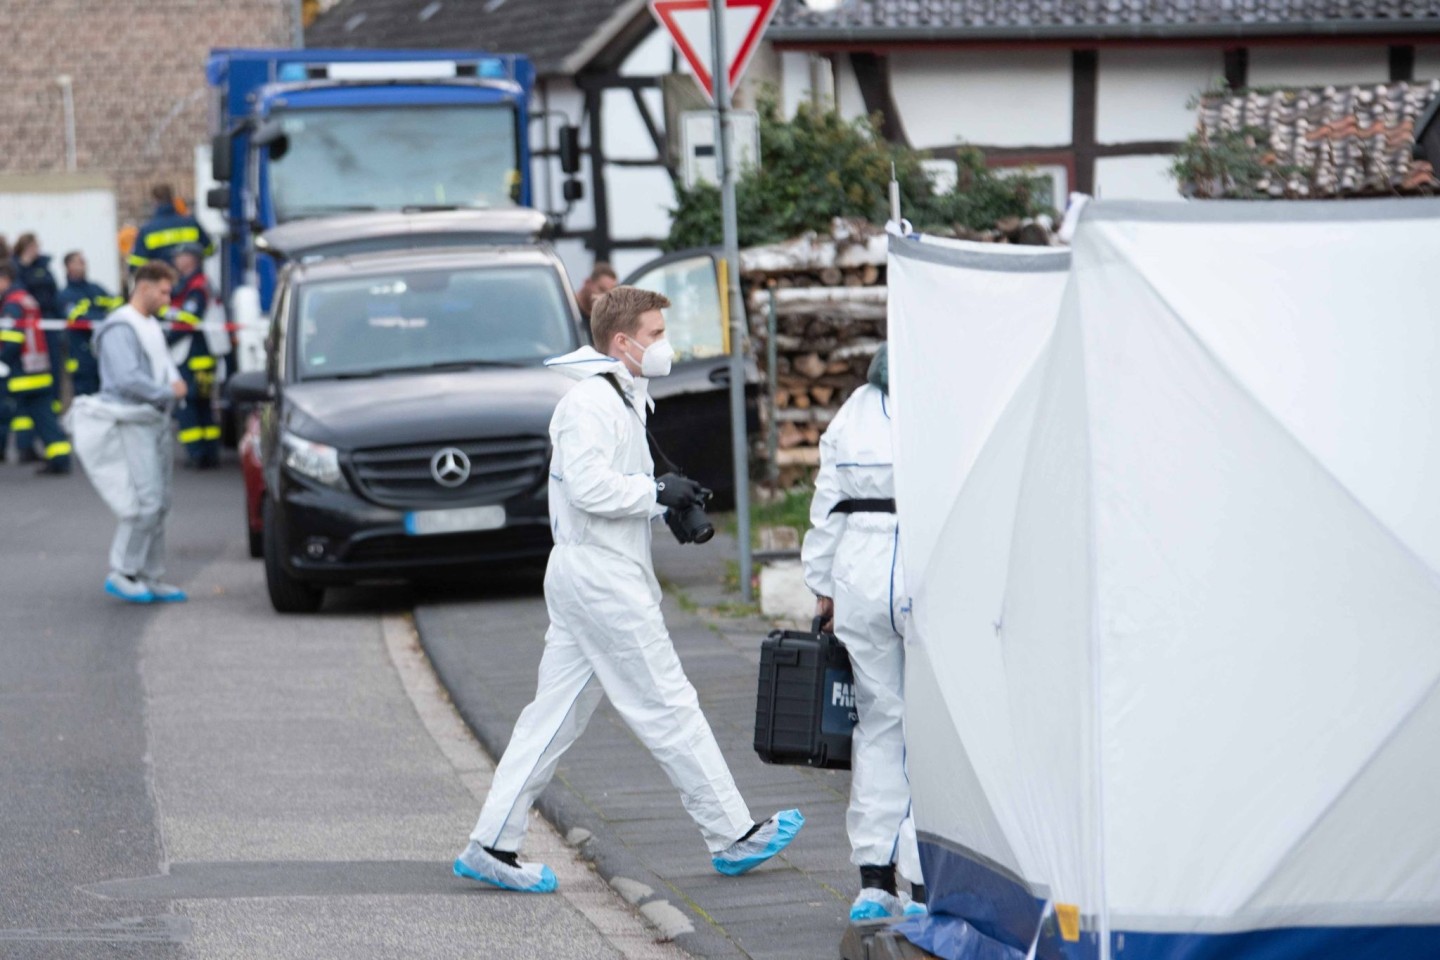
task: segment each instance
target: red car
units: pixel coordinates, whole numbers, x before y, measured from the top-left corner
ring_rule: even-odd
[[[249,553],[252,558],[263,558],[263,529],[262,510],[265,491],[261,453],[260,413],[251,411],[246,418],[244,431],[237,446],[244,480]]]

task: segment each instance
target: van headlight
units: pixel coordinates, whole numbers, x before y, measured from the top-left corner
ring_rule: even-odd
[[[307,440],[292,433],[283,432],[281,439],[284,454],[283,459],[284,466],[300,475],[336,489],[343,490],[349,489],[340,467],[338,450],[333,447]]]

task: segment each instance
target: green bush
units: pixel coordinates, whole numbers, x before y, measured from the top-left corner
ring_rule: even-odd
[[[1044,211],[1034,199],[1044,195],[1043,177],[1003,177],[986,167],[982,152],[972,149],[961,150],[956,190],[946,195],[936,195],[920,163],[926,154],[890,144],[880,136],[876,117],[847,122],[836,112],[802,105],[792,120],[783,119],[773,95],[759,102],[762,163],[759,169],[746,169],[737,182],[737,215],[741,247],[782,241],[811,230],[825,231],[836,216],[884,223],[889,213],[888,186],[893,162],[900,187],[903,215],[920,230],[991,229],[1000,218],[1032,216]],[[666,247],[669,251],[721,243],[720,190],[712,184],[700,184],[690,191],[677,184],[677,203]]]

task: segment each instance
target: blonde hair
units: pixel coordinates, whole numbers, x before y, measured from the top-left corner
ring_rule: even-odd
[[[630,286],[621,285],[596,298],[591,315],[592,338],[596,348],[602,352],[607,351],[615,334],[633,334],[638,328],[641,315],[652,310],[660,310],[671,306],[671,301],[661,293]]]

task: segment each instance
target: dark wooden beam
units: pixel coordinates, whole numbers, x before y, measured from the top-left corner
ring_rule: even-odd
[[[1413,45],[1393,45],[1388,48],[1389,60],[1389,81],[1394,82],[1409,82],[1415,80],[1415,70],[1416,50]]]
[[[1098,53],[1094,50],[1073,50],[1072,56],[1072,145],[1075,155],[1075,181],[1073,189],[1089,194],[1094,193],[1097,125],[1097,97]]]
[[[1224,76],[1226,85],[1233,90],[1239,90],[1245,88],[1248,84],[1248,69],[1249,65],[1248,48],[1240,47],[1224,50]]]
[[[909,145],[892,91],[888,56],[866,52],[851,52],[849,59],[860,90],[867,114],[879,114],[881,118],[880,131],[887,141],[899,145]]]
[[[670,168],[666,137],[660,130],[649,110],[642,89],[632,88],[631,91],[636,108],[656,149],[657,163]]]
[[[605,171],[606,162],[603,151],[603,87],[581,87],[584,91],[585,111],[589,129],[589,141],[588,154],[590,161],[592,206],[594,226],[588,245],[599,261],[609,260],[612,248],[609,224]]]

